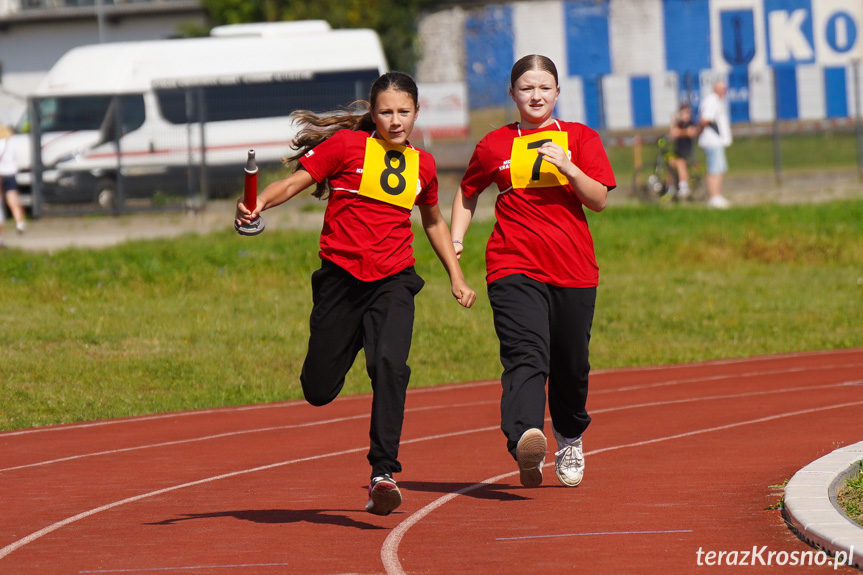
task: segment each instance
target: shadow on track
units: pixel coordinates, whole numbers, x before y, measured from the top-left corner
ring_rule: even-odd
[[[151,523],[145,523],[145,525],[173,525],[185,521],[230,518],[262,524],[287,524],[304,522],[323,525],[330,525],[362,529],[384,529],[379,526],[364,522],[355,520],[343,515],[339,515],[335,513],[358,513],[362,511],[352,510],[308,509],[299,510],[272,509],[268,510],[242,510],[187,514],[183,516]]]

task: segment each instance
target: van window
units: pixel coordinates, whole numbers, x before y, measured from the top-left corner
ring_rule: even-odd
[[[138,129],[144,123],[145,117],[145,108],[143,94],[131,94],[118,97],[120,108],[120,119],[123,129],[124,134]]]
[[[113,96],[100,96],[50,97],[39,99],[38,103],[41,119],[40,126],[41,132],[62,132],[84,130],[99,130],[106,118]],[[137,129],[144,123],[145,113],[143,94],[119,95],[121,115],[121,121],[124,127],[124,133]],[[29,132],[29,115],[22,122],[27,124],[27,132]]]
[[[144,100],[142,94],[131,94],[117,97],[114,104],[110,106],[101,129],[102,131],[102,142],[116,139],[118,137],[117,126],[117,119],[116,114],[119,114],[119,121],[121,128],[119,134],[121,136],[138,129],[144,122],[145,117]],[[119,105],[119,110],[115,107]]]
[[[62,132],[80,130],[98,130],[104,119],[112,96],[75,96],[73,97],[47,97],[39,100],[40,126],[42,132]]]
[[[199,115],[197,111],[198,90],[202,90],[204,102],[204,121],[222,121],[287,116],[299,109],[323,112],[346,106],[355,101],[367,98],[370,85],[379,75],[379,71],[374,69],[345,72],[316,74],[310,79],[277,80],[269,82],[210,85],[181,88],[157,89],[156,94],[163,117],[171,123],[178,124],[199,121]],[[190,107],[187,111],[186,90],[191,90],[189,102]]]

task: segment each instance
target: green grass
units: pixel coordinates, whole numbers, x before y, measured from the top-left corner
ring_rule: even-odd
[[[857,475],[848,479],[843,487],[841,487],[836,494],[837,501],[847,516],[863,527],[863,461],[859,461],[855,464],[857,467]]]
[[[301,397],[298,375],[305,351],[311,299],[308,276],[318,267],[317,233],[272,230],[250,240],[227,230],[213,235],[130,243],[98,251],[70,250],[51,255],[6,249],[0,256],[0,394],[0,428],[6,429],[188,409],[278,401]],[[656,206],[612,206],[602,214],[589,214],[602,273],[591,345],[591,364],[595,368],[661,364],[773,353],[863,346],[863,203],[845,202],[807,206],[763,206],[719,212],[695,207],[669,210]],[[501,369],[484,282],[484,244],[492,224],[478,221],[469,232],[462,264],[479,297],[473,310],[462,309],[451,297],[445,275],[417,225],[417,270],[428,282],[417,298],[417,314],[411,358],[412,386],[497,378]],[[361,355],[349,376],[345,393],[370,391]]]

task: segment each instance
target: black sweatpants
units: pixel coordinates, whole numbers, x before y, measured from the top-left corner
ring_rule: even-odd
[[[530,428],[543,429],[546,397],[545,386],[547,381],[549,410],[554,428],[565,437],[580,436],[590,424],[590,418],[586,410],[589,367],[588,350],[596,296],[596,288],[561,288],[536,281],[519,274],[501,278],[488,285],[488,295],[493,311],[495,329],[500,342],[500,357],[504,370],[502,375],[501,428],[507,439],[507,448],[514,457],[517,443],[524,431]]]
[[[398,454],[410,368],[407,363],[411,342],[414,317],[414,297],[425,283],[412,267],[386,278],[371,282],[360,281],[332,262],[324,260],[320,269],[312,274],[313,309],[311,313],[309,346],[300,377],[305,399],[312,405],[321,406],[333,401],[344,387],[345,377],[360,350],[365,349],[367,372],[371,380],[373,393],[368,460],[372,466],[372,477],[386,473],[393,474],[401,471]]]

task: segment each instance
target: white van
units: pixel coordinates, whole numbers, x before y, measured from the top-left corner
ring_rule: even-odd
[[[123,198],[150,197],[161,192],[167,195],[188,192],[189,173],[206,164],[206,189],[211,196],[221,182],[236,191],[221,175],[226,170],[241,174],[248,149],[254,149],[259,164],[276,163],[293,151],[288,147],[296,129],[288,116],[298,108],[324,112],[367,98],[370,84],[388,68],[377,33],[364,29],[332,30],[324,20],[303,22],[226,26],[215,28],[213,36],[204,38],[97,44],[73,48],[56,62],[32,98],[31,115],[39,118],[42,201],[49,202],[97,202],[104,208],[114,203],[121,174]],[[19,186],[25,195],[32,184],[31,159],[33,147],[28,134],[19,134],[13,146],[19,165]]]

